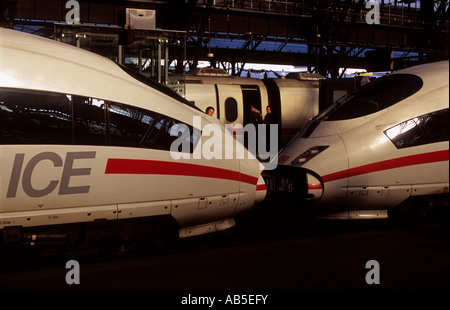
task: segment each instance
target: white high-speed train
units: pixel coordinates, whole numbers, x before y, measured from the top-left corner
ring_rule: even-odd
[[[310,119],[319,113],[319,82],[325,78],[319,74],[306,72],[292,73],[287,74],[285,78],[267,79],[260,79],[229,76],[225,70],[212,68],[203,68],[194,70],[188,74],[180,76],[174,75],[170,77],[169,84],[182,86],[174,89],[205,112],[207,106],[212,106],[215,110],[214,116],[225,124],[235,125],[239,124],[244,126],[250,122],[251,106],[259,110],[264,117],[266,114],[266,107],[270,104],[274,123],[279,124],[279,144],[280,148],[286,143],[299,131],[303,128]]]
[[[223,127],[219,121],[207,116],[171,91],[156,84],[145,84],[108,59],[74,47],[40,37],[0,28],[0,227],[1,243],[12,244],[48,242],[67,238],[80,239],[92,227],[119,227],[119,234],[125,235],[158,232],[165,223],[174,224],[181,238],[225,229],[234,225],[234,216],[263,200],[266,192],[261,173],[263,167],[256,159],[246,155],[241,159],[208,159],[201,158],[174,159],[170,152],[171,144],[181,137],[189,146],[187,153],[194,154],[199,150],[204,139],[201,134],[203,125],[212,124]],[[232,135],[224,134],[222,147],[238,143]]]
[[[316,211],[325,210],[333,217],[342,218],[353,218],[386,217],[389,209],[411,199],[425,196],[430,198],[434,195],[448,201],[449,185],[449,61],[442,61],[417,66],[401,70],[385,76],[341,98],[310,121],[288,144],[279,154],[277,170],[264,172],[269,192],[291,192],[302,201],[311,203]]]

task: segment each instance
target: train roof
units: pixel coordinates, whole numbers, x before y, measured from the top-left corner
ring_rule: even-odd
[[[392,74],[412,74],[418,76],[424,80],[424,86],[432,88],[436,88],[444,86],[449,84],[449,60],[441,61],[423,64],[410,67],[393,72]]]
[[[131,69],[121,67],[109,59],[91,52],[49,39],[9,29],[0,28],[0,86],[48,91],[87,96],[131,104],[145,108],[150,108],[156,112],[164,112],[175,104],[174,108],[181,103],[193,107],[191,103],[168,88],[151,80],[133,73]]]

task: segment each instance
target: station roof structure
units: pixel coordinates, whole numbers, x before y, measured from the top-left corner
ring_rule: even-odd
[[[174,40],[185,46],[184,57],[194,69],[201,59],[215,64],[232,64],[232,74],[239,75],[243,69],[236,64],[253,63],[282,64],[305,67],[325,76],[338,77],[341,68],[363,68],[369,71],[391,70],[426,62],[448,59],[449,41],[449,1],[379,0],[375,1],[353,0],[188,0],[184,1],[168,0],[113,1],[91,0],[68,1],[64,0],[3,0],[0,5],[0,25],[53,38],[64,33],[83,33],[102,34],[102,39],[91,39],[89,44],[94,51],[104,54],[114,50],[114,44],[121,44],[120,37],[124,32],[123,12],[128,8],[156,10],[156,27],[154,31],[133,29],[131,41],[144,39],[157,34]],[[66,24],[66,15],[72,2],[79,2],[80,25],[70,25]]]

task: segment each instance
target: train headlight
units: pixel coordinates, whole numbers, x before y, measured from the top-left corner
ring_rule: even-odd
[[[300,167],[329,147],[330,146],[315,146],[302,153],[301,155],[294,159],[291,163],[292,165]]]

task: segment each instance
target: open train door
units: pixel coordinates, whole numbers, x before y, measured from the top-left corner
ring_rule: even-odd
[[[253,106],[261,112],[261,114],[262,118],[266,111],[262,111],[261,100],[261,94],[260,89],[258,85],[241,85],[242,96],[243,98],[244,120],[243,124],[244,126],[250,122],[251,116],[250,118],[251,112],[251,106]]]

